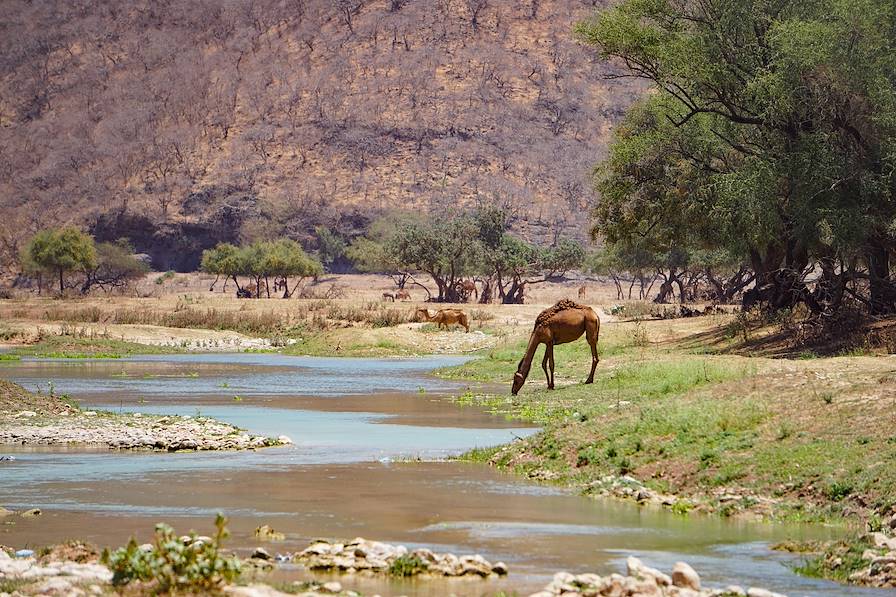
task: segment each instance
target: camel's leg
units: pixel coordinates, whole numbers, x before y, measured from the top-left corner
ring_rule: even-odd
[[[586,330],[586,338],[590,346],[592,355],[592,361],[590,373],[585,383],[588,384],[592,384],[596,367],[599,362],[599,358],[597,350],[597,346],[599,331],[599,323],[597,323],[588,326]]]
[[[554,353],[554,349],[553,344],[548,344],[547,347],[546,352],[549,358],[548,361],[550,372],[549,389],[554,389],[554,374],[555,368]]]
[[[542,363],[542,367],[544,371],[546,377],[547,385],[548,389],[552,389],[552,385],[551,378],[548,368],[549,356],[551,348],[550,349],[550,344],[546,344],[543,358]]]

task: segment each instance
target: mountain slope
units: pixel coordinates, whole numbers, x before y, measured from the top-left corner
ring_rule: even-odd
[[[6,0],[0,32],[0,206],[7,215],[5,243],[40,226],[62,222],[91,223],[101,213],[125,209],[157,222],[219,222],[244,239],[284,233],[303,240],[314,223],[328,223],[350,234],[380,210],[399,208],[438,212],[492,200],[514,207],[514,227],[530,238],[550,240],[560,234],[583,235],[587,224],[585,212],[592,197],[586,175],[603,152],[608,130],[634,96],[632,86],[606,81],[592,51],[577,44],[570,31],[575,21],[588,15],[600,1],[566,0],[202,0],[188,2],[87,0],[37,2]]]

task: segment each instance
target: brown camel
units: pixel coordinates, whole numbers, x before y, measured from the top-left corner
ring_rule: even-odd
[[[394,293],[394,295],[395,299],[402,300],[411,300],[411,298],[410,293],[406,290],[399,290]]]
[[[590,373],[585,383],[592,384],[596,367],[599,361],[597,350],[600,322],[598,317],[592,308],[567,299],[563,299],[550,308],[542,312],[538,316],[525,353],[514,376],[511,394],[516,395],[525,382],[530,370],[532,361],[540,343],[546,345],[542,366],[545,372],[549,389],[554,389],[554,360],[553,349],[554,345],[572,342],[584,335],[591,348],[592,360]]]
[[[586,286],[582,285],[584,286],[579,287],[578,290],[578,298],[581,299],[585,299],[586,295]]]
[[[467,298],[472,293],[478,301],[478,297],[479,299],[478,291],[474,280],[463,280],[459,283],[463,293]]]
[[[459,325],[465,328],[466,332],[469,332],[469,321],[467,316],[462,310],[456,309],[442,309],[437,311],[435,315],[430,314],[429,309],[421,308],[415,312],[415,319],[418,321],[436,322],[439,329],[444,328],[449,330],[449,326],[454,324]]]

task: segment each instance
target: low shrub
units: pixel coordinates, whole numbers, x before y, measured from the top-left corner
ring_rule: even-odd
[[[427,563],[415,555],[404,555],[395,559],[390,566],[387,573],[392,576],[403,577],[410,577],[427,571],[428,567]]]
[[[215,520],[216,535],[208,541],[201,541],[194,531],[183,542],[175,533],[173,528],[165,524],[156,525],[154,542],[150,549],[143,550],[132,537],[127,546],[110,553],[107,549],[103,552],[101,560],[113,573],[113,584],[119,586],[135,581],[154,583],[159,592],[165,593],[180,590],[203,592],[211,591],[238,578],[241,571],[240,560],[235,556],[221,555],[221,545],[229,534],[226,528],[226,520],[220,513]]]

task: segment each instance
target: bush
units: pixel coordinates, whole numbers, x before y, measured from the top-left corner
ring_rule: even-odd
[[[413,576],[427,571],[428,567],[427,563],[415,555],[404,555],[395,559],[389,567],[388,574],[392,576],[405,577]]]
[[[168,270],[162,275],[161,275],[155,279],[155,284],[162,285],[166,281],[174,277],[176,273],[172,270]]]
[[[229,533],[226,529],[226,520],[220,513],[215,520],[216,534],[210,541],[201,541],[193,531],[185,542],[177,537],[173,528],[165,524],[156,525],[154,542],[151,549],[143,550],[132,537],[127,546],[111,553],[105,549],[101,561],[108,566],[113,573],[113,584],[121,586],[133,581],[156,582],[159,593],[182,589],[200,592],[214,590],[223,584],[237,579],[241,569],[239,559],[234,556],[223,556],[220,552],[221,545]]]

